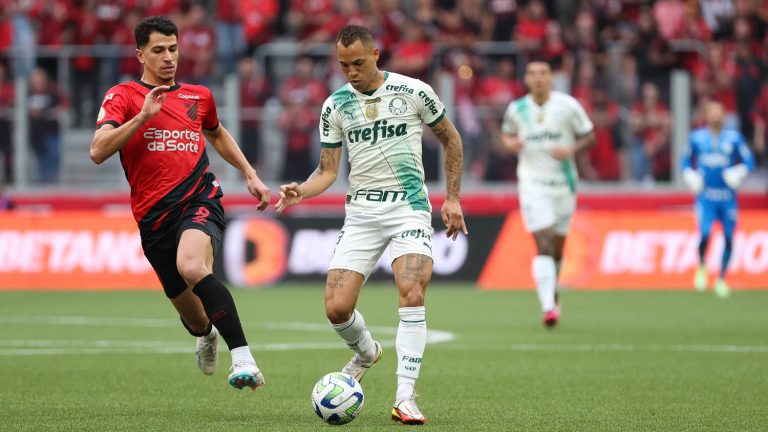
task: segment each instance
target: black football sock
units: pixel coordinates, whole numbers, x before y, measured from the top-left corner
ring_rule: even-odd
[[[246,339],[241,325],[234,301],[229,291],[213,274],[209,274],[197,283],[193,288],[193,293],[200,298],[207,316],[223,338],[230,350],[247,345]]]
[[[185,329],[193,336],[197,337],[201,337],[209,335],[212,330],[213,324],[209,321],[208,325],[204,331],[202,332],[196,332],[191,329],[180,315],[180,319]]]

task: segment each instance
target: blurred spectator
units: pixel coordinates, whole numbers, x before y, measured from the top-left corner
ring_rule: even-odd
[[[615,78],[615,87],[616,101],[621,105],[625,107],[630,107],[634,102],[639,93],[640,81],[637,70],[637,61],[635,57],[630,54],[624,54],[620,61],[618,77]]]
[[[637,61],[638,73],[640,80],[653,82],[666,96],[669,83],[669,75],[677,59],[668,42],[658,34],[654,20],[650,9],[646,7],[640,10],[637,25],[637,32],[634,37],[632,53]]]
[[[676,39],[682,34],[686,11],[686,5],[680,0],[657,0],[653,5],[652,13],[658,29],[659,35],[665,39],[669,40]]]
[[[735,57],[724,52],[725,48],[722,42],[713,41],[708,44],[705,58],[696,63],[692,72],[694,76],[694,92],[697,97],[705,97],[721,103],[727,111],[725,127],[737,129],[738,125],[736,99],[734,91],[734,82],[736,78],[737,68]]]
[[[766,144],[768,141],[768,79],[765,79],[754,105],[751,118],[754,124],[753,143],[753,149],[758,161],[759,165],[765,167],[768,163],[768,147]]]
[[[141,21],[141,16],[138,11],[130,10],[119,23],[112,36],[111,42],[116,45],[131,51],[136,47],[135,43],[134,28]],[[112,66],[110,69],[111,74],[121,77],[118,81],[122,82],[140,77],[142,70],[141,64],[136,60],[135,56],[131,55],[116,59],[116,66]]]
[[[252,54],[257,47],[272,40],[274,38],[277,25],[277,21],[280,5],[278,0],[240,0],[239,3],[243,29],[243,36],[248,53]]]
[[[503,146],[500,137],[500,125],[505,111],[511,102],[524,96],[526,92],[524,85],[516,79],[516,71],[515,64],[511,58],[500,58],[495,67],[495,71],[480,79],[475,92],[478,107],[484,109],[485,113],[481,118],[482,132],[476,151],[476,155],[470,169],[473,174],[480,179],[496,181],[510,181],[515,179],[516,173],[516,156]]]
[[[66,108],[66,101],[59,89],[50,81],[44,69],[36,68],[31,73],[29,79],[29,96],[28,105],[29,117],[30,143],[37,160],[37,176],[39,183],[53,183],[59,180],[60,164],[60,138],[59,121],[63,112]]]
[[[588,153],[582,153],[584,157],[579,158],[579,171],[586,180],[595,181],[616,181],[622,178],[620,151],[622,147],[621,136],[619,131],[620,123],[620,108],[618,104],[610,99],[606,90],[603,86],[596,86],[591,93],[589,106],[585,108],[594,125],[594,132],[596,139],[596,145],[590,149]]]
[[[244,155],[254,168],[259,161],[260,137],[260,131],[261,127],[257,111],[263,107],[270,95],[270,86],[259,65],[251,57],[241,59],[238,63],[238,72],[240,83],[241,131],[240,141]]]
[[[14,209],[14,203],[12,199],[5,191],[5,185],[1,178],[0,181],[0,213],[10,210]]]
[[[314,76],[315,62],[310,56],[301,56],[297,60],[294,70],[294,74],[285,80],[282,84],[279,94],[281,102],[285,105],[303,105],[319,109],[328,95],[328,89],[323,81]]]
[[[733,18],[735,12],[732,0],[698,0],[698,2],[701,14],[711,31],[715,33],[722,31],[724,26],[727,26],[727,22]]]
[[[753,137],[753,125],[750,120],[751,112],[759,92],[755,90],[760,88],[763,79],[766,75],[766,69],[764,64],[757,55],[751,44],[750,40],[737,41],[735,56],[735,93],[739,123],[741,131],[748,141],[751,141]]]
[[[444,9],[439,12],[438,17],[438,22],[439,26],[435,40],[444,45],[451,48],[456,48],[469,49],[476,40],[479,29],[472,27],[470,22],[464,18],[458,10],[454,9]]]
[[[15,100],[15,95],[13,83],[7,79],[7,68],[5,64],[0,63],[0,184],[4,184],[13,183],[14,179],[13,166],[13,144],[12,135],[13,115],[12,110]]]
[[[245,52],[245,40],[243,30],[243,20],[239,8],[240,4],[240,0],[217,0],[215,12],[216,20],[216,30],[217,54],[222,66],[222,70],[224,74],[230,74],[235,72],[237,59]]]
[[[632,145],[631,156],[631,163],[632,179],[649,183],[658,180],[665,180],[669,178],[671,161],[669,144],[670,126],[670,116],[668,108],[660,99],[659,90],[655,84],[649,82],[642,84],[642,99],[634,104],[630,113],[630,125],[635,136],[635,140]]]
[[[72,90],[74,121],[76,125],[83,127],[92,124],[97,114],[97,102],[100,96],[98,67],[101,61],[96,57],[88,55],[77,55],[72,60]],[[95,11],[102,9],[97,4],[97,0],[85,0],[80,8],[71,10],[72,20],[75,25],[71,43],[79,45],[92,45],[105,42],[105,36],[99,32],[102,29],[105,35],[116,29],[104,30]],[[103,23],[104,28],[109,24]]]
[[[179,32],[179,44],[185,56],[179,63],[177,81],[209,86],[212,75],[215,52],[215,30],[207,24],[206,11],[202,5],[196,4],[191,6],[182,26]]]
[[[322,22],[321,26],[305,36],[301,41],[305,43],[324,42],[335,42],[335,39],[340,29],[347,25],[371,25],[364,22],[364,15],[360,9],[357,0],[336,0],[334,12],[327,21]]]
[[[533,0],[528,3],[527,7],[520,9],[518,23],[516,27],[514,39],[517,44],[522,50],[530,52],[536,52],[540,51],[543,45],[547,30],[547,28],[551,22],[547,16],[544,4],[538,0]]]
[[[402,39],[394,45],[390,54],[390,59],[386,65],[385,69],[412,77],[427,82],[428,78],[427,74],[432,61],[433,51],[433,46],[426,36],[423,27],[419,25],[413,20],[406,20],[402,27]]]
[[[488,3],[489,18],[493,19],[493,25],[491,39],[494,41],[508,41],[512,39],[513,31],[515,27],[518,4],[517,0],[490,0]]]
[[[12,42],[21,54],[14,59],[13,76],[27,76],[35,66],[35,55],[36,37],[34,28],[28,15],[32,3],[19,0],[4,4],[7,8],[7,12],[10,17],[12,26]]]
[[[334,10],[334,0],[292,0],[290,9],[287,15],[287,27],[292,34],[300,41],[305,39],[322,27],[325,22],[329,21],[333,14]]]
[[[317,132],[318,116],[319,109],[301,104],[292,103],[284,107],[277,124],[285,136],[285,148],[283,168],[281,178],[287,180],[302,180],[307,178],[313,171],[315,167],[313,162],[312,141]]]

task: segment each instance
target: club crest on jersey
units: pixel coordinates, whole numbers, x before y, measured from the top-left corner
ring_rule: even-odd
[[[407,105],[404,99],[400,98],[401,97],[396,97],[390,101],[388,107],[390,112],[394,115],[400,115],[404,114],[407,110]]]
[[[190,120],[195,121],[197,120],[198,116],[198,105],[199,105],[196,100],[192,105],[187,111],[186,113]]]
[[[364,113],[366,118],[370,120],[375,120],[378,116],[378,104],[381,100],[381,98],[377,98],[375,99],[365,100],[365,106]]]

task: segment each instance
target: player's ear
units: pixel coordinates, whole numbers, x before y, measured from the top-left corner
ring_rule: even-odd
[[[135,53],[136,57],[141,64],[144,64],[144,60],[143,51],[137,48],[135,51]]]
[[[373,51],[374,62],[377,63],[380,56],[380,52],[378,48],[379,47],[375,47],[374,46]]]

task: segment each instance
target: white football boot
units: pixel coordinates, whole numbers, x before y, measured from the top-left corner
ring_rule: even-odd
[[[211,375],[215,373],[218,364],[217,347],[219,337],[219,333],[214,326],[211,332],[208,336],[197,337],[196,348],[195,352],[198,366],[205,375]]]
[[[359,382],[361,381],[365,374],[372,365],[378,362],[382,355],[383,351],[380,343],[374,340],[374,345],[375,353],[372,360],[365,361],[357,352],[348,363],[344,367],[341,372],[351,375]]]
[[[232,371],[228,377],[228,381],[231,386],[237,389],[241,389],[248,387],[255,391],[259,387],[265,385],[265,379],[255,363],[247,361],[236,361],[230,368]]]

